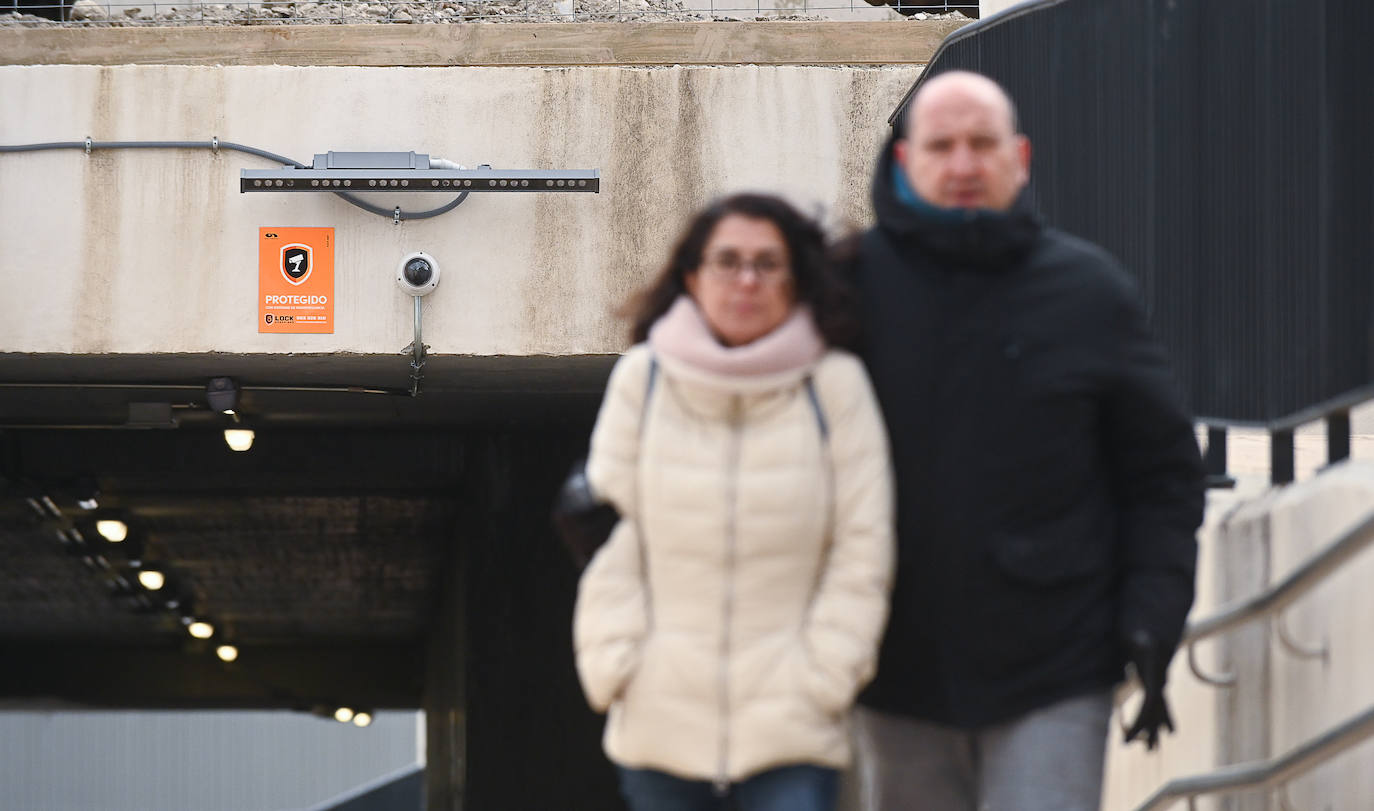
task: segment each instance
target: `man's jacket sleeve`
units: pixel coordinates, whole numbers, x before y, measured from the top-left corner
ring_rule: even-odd
[[[1196,532],[1202,521],[1204,505],[1204,471],[1191,418],[1184,407],[1162,345],[1151,334],[1135,289],[1122,289],[1110,330],[1114,330],[1114,360],[1103,415],[1104,440],[1118,512],[1118,556],[1122,577],[1117,628],[1122,639],[1140,628],[1150,633],[1170,656],[1177,646],[1193,600],[1197,550]]]

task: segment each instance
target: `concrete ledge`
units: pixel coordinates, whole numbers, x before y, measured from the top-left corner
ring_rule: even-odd
[[[926,64],[944,38],[967,21],[925,21],[820,22],[523,23],[519,24],[371,25],[61,28],[0,30],[0,64],[171,65],[444,66],[723,65]]]
[[[119,646],[85,641],[64,643],[12,640],[0,645],[0,653],[9,661],[26,663],[23,668],[7,668],[0,676],[0,692],[13,707],[153,709],[260,709],[307,710],[323,697],[346,696],[356,704],[383,710],[421,708],[422,688],[420,669],[409,664],[423,660],[423,648],[417,644],[342,639],[332,644],[249,645],[252,664],[226,668],[210,654],[191,656],[176,646]],[[88,674],[99,672],[106,677],[92,680]]]

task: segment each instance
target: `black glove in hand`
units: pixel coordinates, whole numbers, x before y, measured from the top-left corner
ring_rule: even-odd
[[[1124,740],[1128,743],[1142,736],[1148,750],[1153,750],[1158,743],[1161,725],[1173,733],[1174,727],[1165,698],[1164,691],[1169,657],[1157,640],[1144,630],[1136,630],[1126,639],[1127,652],[1143,688],[1144,697],[1136,720],[1126,732]]]

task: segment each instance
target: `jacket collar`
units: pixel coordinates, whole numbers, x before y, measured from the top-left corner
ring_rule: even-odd
[[[727,348],[716,340],[694,300],[684,294],[650,329],[648,342],[660,359],[665,370],[676,377],[698,383],[706,387],[731,393],[760,393],[794,384],[808,374],[825,351],[825,344],[815,325],[808,307],[798,304],[787,320],[772,332],[746,345]]]
[[[900,129],[894,128],[879,159],[872,190],[872,197],[879,228],[889,233],[902,242],[912,242],[938,258],[958,266],[989,271],[1006,270],[1015,265],[1030,249],[1041,234],[1042,224],[1031,210],[1025,192],[1020,195],[1010,211],[1002,212],[980,209],[947,209],[930,204],[916,195],[894,158],[892,146],[901,135]]]

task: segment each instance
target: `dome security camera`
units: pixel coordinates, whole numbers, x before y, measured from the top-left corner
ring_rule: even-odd
[[[409,295],[418,297],[427,295],[437,287],[440,279],[440,267],[433,257],[423,252],[412,252],[403,257],[397,267],[396,280],[399,287]]]

